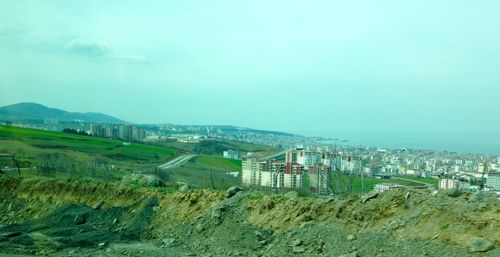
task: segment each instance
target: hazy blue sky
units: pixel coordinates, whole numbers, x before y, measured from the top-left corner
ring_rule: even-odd
[[[500,125],[500,0],[361,1],[231,1],[22,1],[0,0],[0,105],[31,101],[71,111],[100,111],[129,121],[142,123],[167,122],[186,124],[231,124],[256,128],[289,131],[379,131],[497,133]]]

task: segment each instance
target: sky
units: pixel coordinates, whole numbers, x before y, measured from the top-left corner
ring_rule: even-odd
[[[70,111],[106,113],[128,121],[140,123],[223,124],[317,135],[330,135],[361,132],[420,134],[430,133],[453,134],[492,135],[500,150],[500,2],[495,0],[359,1],[295,1],[291,0],[211,1],[67,1],[63,0],[21,1],[0,0],[0,106],[21,102],[34,102]]]

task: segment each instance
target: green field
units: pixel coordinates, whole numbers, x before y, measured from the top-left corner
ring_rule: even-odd
[[[155,168],[158,164],[166,162],[180,153],[177,149],[133,143],[125,145],[122,141],[95,137],[40,130],[7,126],[0,126],[0,153],[8,153],[14,155],[17,163],[9,159],[0,159],[0,168],[8,170],[4,167],[18,167],[22,170],[21,175],[26,176],[34,175],[39,176],[62,177],[89,178],[103,180],[120,180],[127,172],[146,172]]]
[[[224,170],[232,172],[237,172],[241,171],[242,160],[227,159],[222,157],[216,156],[200,156],[195,159],[195,164],[201,168],[208,169],[212,168],[213,169],[217,169]]]
[[[439,183],[439,180],[434,178],[430,178],[416,177],[401,177],[404,178],[421,182],[425,183],[432,184],[432,185],[437,187]],[[396,180],[398,179],[396,178],[395,178]],[[402,181],[400,180],[399,180],[400,182]]]
[[[104,157],[115,160],[122,161],[152,161],[161,162],[169,159],[177,153],[176,149],[132,143],[126,146],[121,141],[103,138],[70,134],[59,132],[48,131],[7,126],[0,126],[0,148],[5,147],[6,141],[11,140],[21,142],[33,148],[43,149],[55,151],[78,152],[86,154]]]
[[[228,173],[233,172],[241,172],[241,161],[239,160],[226,159],[219,156],[214,156],[202,155],[194,158],[179,167],[163,171],[164,178],[172,182],[179,182],[201,187],[210,187],[218,189],[240,184],[241,179],[240,176],[235,176]]]
[[[222,155],[223,151],[228,150],[233,150],[241,152],[248,152],[261,153],[265,155],[270,155],[278,150],[272,147],[243,142],[236,141],[232,141],[216,140],[211,139],[209,140],[204,140],[198,143],[184,143],[176,141],[164,142],[160,144],[168,147],[172,147],[177,149],[181,149],[187,152],[191,152],[202,155]]]

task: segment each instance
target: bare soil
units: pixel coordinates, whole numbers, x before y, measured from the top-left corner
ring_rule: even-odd
[[[148,188],[133,189],[119,184],[70,180],[10,177],[2,176],[0,180],[0,255],[8,256],[168,256],[500,256],[500,205],[496,194],[478,193],[457,193],[427,190],[400,190],[377,194],[372,193],[362,196],[322,198],[290,197],[267,194],[252,190],[245,190],[227,199],[223,191],[201,190],[164,192],[160,189]],[[483,252],[473,252],[471,241],[478,237],[493,245]]]

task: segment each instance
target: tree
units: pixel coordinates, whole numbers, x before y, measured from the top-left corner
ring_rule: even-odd
[[[356,175],[354,172],[348,171],[333,171],[332,174],[331,178],[330,189],[334,194],[343,195],[347,195],[352,193],[353,191],[353,186]]]
[[[88,136],[89,134],[88,135],[85,131],[81,130],[77,130],[70,128],[65,128],[64,130],[63,128],[63,133],[73,134],[82,135]]]

